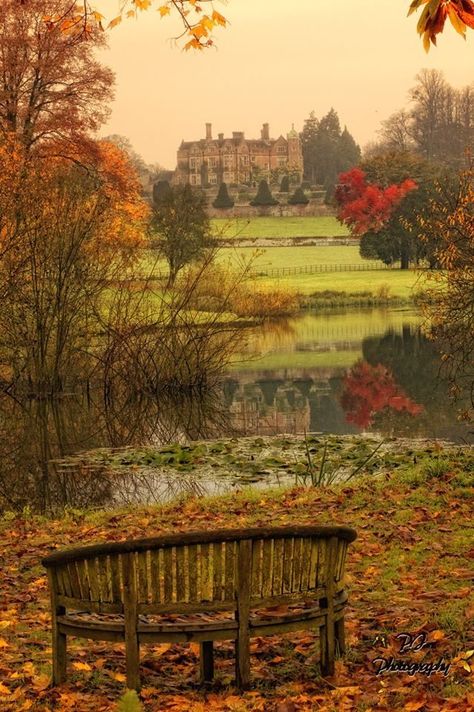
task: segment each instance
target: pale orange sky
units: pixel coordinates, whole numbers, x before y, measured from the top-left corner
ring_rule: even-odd
[[[259,137],[262,122],[269,122],[272,137],[287,133],[293,122],[299,131],[312,109],[319,118],[333,106],[361,146],[375,139],[380,121],[407,103],[407,91],[414,83],[414,76],[423,67],[441,69],[452,86],[460,87],[474,81],[474,32],[470,31],[466,42],[449,26],[427,56],[415,29],[416,18],[406,18],[409,0],[231,0],[225,5],[217,0],[214,6],[232,22],[228,28],[217,33],[217,49],[185,52],[170,39],[180,31],[178,21],[169,17],[161,20],[155,10],[146,11],[136,20],[128,20],[109,32],[109,49],[101,54],[101,60],[116,72],[116,96],[111,117],[102,134],[118,133],[127,136],[147,162],[158,162],[168,168],[175,168],[177,148],[182,139],[189,140],[204,137],[204,122],[212,122],[214,135],[241,130],[250,138]]]

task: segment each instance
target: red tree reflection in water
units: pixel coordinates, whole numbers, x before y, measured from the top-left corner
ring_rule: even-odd
[[[356,363],[346,375],[343,382],[344,388],[341,398],[341,404],[346,414],[347,422],[352,423],[363,429],[372,424],[374,414],[388,408],[399,412],[404,411],[415,417],[423,411],[423,406],[412,401],[396,383],[392,371],[381,364],[374,366],[362,360]]]

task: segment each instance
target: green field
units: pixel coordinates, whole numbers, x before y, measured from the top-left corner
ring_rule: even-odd
[[[381,269],[369,271],[326,272],[311,274],[301,274],[259,278],[255,281],[259,286],[280,287],[291,289],[307,295],[328,290],[350,293],[369,291],[375,293],[385,285],[389,286],[391,296],[409,299],[414,291],[422,290],[423,277],[416,270]],[[325,265],[363,265],[368,263],[360,257],[358,247],[352,246],[322,246],[320,247],[272,247],[258,252],[252,266],[253,270],[295,267],[320,264]],[[239,264],[243,259],[250,258],[256,251],[252,248],[230,248],[219,251],[218,261]]]
[[[216,218],[211,220],[214,232],[220,237],[228,239],[234,238],[238,239],[247,238],[263,238],[267,237],[278,238],[307,237],[348,236],[349,232],[346,227],[340,224],[335,217],[257,217],[250,219],[234,219]]]
[[[387,284],[390,296],[409,300],[415,292],[423,289],[424,277],[416,270],[382,269],[366,271],[332,271],[309,274],[303,274],[257,277],[255,281],[256,286],[287,288],[308,296],[317,292],[332,291],[348,293],[369,292],[376,293]],[[237,269],[248,260],[252,260],[252,271],[275,269],[303,268],[309,265],[366,265],[367,261],[360,258],[358,246],[315,246],[301,247],[303,246],[259,248],[240,247],[220,249],[217,255],[217,263],[234,265]],[[155,270],[166,271],[166,263],[161,260],[157,261],[152,253],[147,253],[143,260],[140,270],[142,274],[149,274]]]

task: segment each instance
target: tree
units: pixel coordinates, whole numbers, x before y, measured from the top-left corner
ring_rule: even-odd
[[[271,206],[278,205],[278,201],[272,195],[270,189],[266,180],[261,180],[259,184],[258,190],[256,195],[254,199],[250,202],[250,205],[255,206]]]
[[[124,271],[136,252],[135,248],[144,244],[144,222],[146,208],[139,197],[135,175],[116,148],[104,143],[97,148],[100,156],[94,171],[90,165],[86,169],[66,160],[54,161],[30,157],[25,185],[16,193],[14,210],[3,216],[5,223],[12,223],[14,238],[0,263],[0,284],[4,285],[0,318],[1,344],[18,378],[29,383],[33,393],[49,394],[62,390],[70,374],[82,367],[83,377],[87,379],[86,355],[98,333],[102,330],[104,317],[113,303],[109,283]]]
[[[290,186],[289,180],[289,176],[285,174],[281,180],[280,188],[280,192],[284,192],[288,193],[289,191],[289,184]]]
[[[316,173],[318,156],[316,147],[318,132],[319,122],[313,110],[305,121],[301,135],[302,150],[303,154],[304,172],[305,177],[313,183],[316,183]]]
[[[152,194],[153,200],[155,204],[159,204],[162,198],[167,197],[171,191],[171,187],[169,182],[165,180],[159,181],[154,184]]]
[[[410,115],[407,111],[403,109],[394,113],[382,122],[382,127],[378,132],[382,140],[382,152],[392,151],[403,152],[410,150],[413,146],[411,135],[410,119]]]
[[[345,171],[359,162],[360,158],[360,150],[346,126],[341,133],[339,118],[335,110],[331,109],[327,114],[318,121],[313,111],[305,122],[302,134],[304,169],[305,177],[313,183],[319,183],[325,187],[328,197],[332,196],[337,176],[340,172]]]
[[[288,199],[288,204],[293,205],[307,205],[309,202],[309,200],[305,194],[301,186],[295,190],[292,196]]]
[[[432,301],[425,304],[425,310],[430,319],[431,335],[439,344],[443,354],[443,368],[452,388],[452,393],[456,398],[464,392],[469,395],[471,407],[462,414],[467,419],[473,419],[474,415],[474,204],[474,168],[470,165],[455,176],[439,181],[431,198],[426,212],[413,218],[421,239],[429,243],[436,242],[436,258],[444,269],[432,276],[436,283],[431,291]]]
[[[158,247],[168,262],[169,268],[169,278],[168,283],[170,287],[174,285],[178,273],[187,265],[200,259],[213,244],[210,223],[206,208],[206,198],[202,192],[194,189],[189,185],[171,186],[169,192],[164,192],[154,204],[151,225],[152,230],[156,237]]]
[[[105,38],[98,28],[93,28],[81,42],[73,32],[64,31],[64,27],[73,22],[77,12],[70,0],[28,0],[25,4],[14,0],[3,0],[0,6],[0,130],[3,139],[13,134],[23,145],[28,154],[33,147],[39,150],[52,141],[62,144],[59,153],[70,152],[76,147],[88,143],[90,134],[95,132],[107,117],[109,111],[108,103],[112,96],[113,74],[94,59],[94,51],[105,46]],[[61,23],[48,22],[45,18],[61,16]]]
[[[426,258],[433,263],[433,246],[422,243],[410,222],[410,217],[415,211],[419,214],[425,214],[430,193],[433,189],[438,175],[438,170],[430,163],[412,154],[396,153],[381,154],[362,163],[360,167],[340,176],[340,182],[336,192],[336,201],[339,206],[339,219],[350,227],[354,234],[361,235],[360,251],[362,256],[369,259],[380,259],[389,264],[399,260],[402,269],[407,269],[411,262]]]
[[[416,84],[410,91],[410,98],[412,102],[409,129],[416,150],[426,159],[452,163],[458,165],[463,162],[465,153],[474,143],[474,86],[467,87],[458,91],[449,85],[441,71],[424,69],[416,75]]]
[[[226,183],[220,183],[218,194],[216,198],[213,203],[213,207],[218,208],[231,208],[234,206],[234,202],[230,196],[228,192]]]

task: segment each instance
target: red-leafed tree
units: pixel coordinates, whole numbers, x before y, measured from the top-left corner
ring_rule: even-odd
[[[417,263],[422,259],[428,259],[431,267],[436,265],[433,247],[422,243],[418,237],[418,231],[412,227],[413,214],[422,215],[426,211],[440,171],[428,161],[413,154],[393,151],[377,155],[363,162],[360,166],[340,176],[336,196],[339,220],[350,227],[353,234],[361,237],[360,250],[361,256],[368,259],[379,259],[388,264],[400,261],[401,269],[407,269],[412,261]]]
[[[344,389],[341,398],[341,404],[346,414],[347,422],[352,423],[361,428],[365,428],[371,425],[375,414],[386,409],[391,409],[398,412],[405,412],[413,416],[420,414],[424,407],[412,401],[396,383],[392,371],[382,364],[372,365],[365,361],[359,360],[346,375],[343,382]]]
[[[338,207],[338,219],[349,227],[354,235],[362,235],[370,231],[377,232],[381,230],[392,216],[395,209],[409,192],[417,188],[417,184],[411,179],[407,179],[398,185],[392,184],[385,188],[379,185],[368,182],[366,174],[361,168],[356,167],[345,173],[340,174],[335,196]]]

